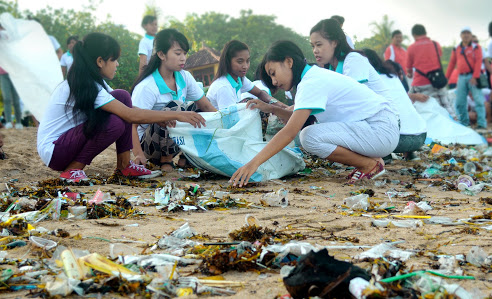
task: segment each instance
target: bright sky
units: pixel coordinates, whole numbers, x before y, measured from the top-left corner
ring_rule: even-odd
[[[462,27],[470,26],[473,33],[477,35],[482,45],[486,45],[489,41],[488,32],[488,25],[492,20],[492,0],[413,0],[409,1],[393,0],[317,0],[295,1],[284,0],[280,1],[254,0],[233,1],[195,0],[168,1],[156,0],[157,6],[161,9],[163,16],[173,16],[182,22],[188,13],[196,13],[201,14],[208,11],[220,12],[235,17],[239,16],[240,9],[252,9],[254,14],[271,15],[277,16],[276,22],[292,29],[300,34],[307,36],[311,28],[320,20],[335,14],[341,15],[345,17],[344,29],[347,34],[360,40],[372,36],[370,23],[374,21],[381,22],[383,15],[387,14],[394,23],[394,29],[399,29],[411,39],[404,42],[408,44],[414,41],[411,37],[411,27],[418,22],[426,27],[428,36],[444,45],[456,45],[459,41],[459,34]],[[109,13],[114,22],[126,26],[129,30],[143,34],[140,24],[145,8],[145,3],[152,3],[153,0],[136,1],[132,0],[104,0],[98,5],[97,16],[98,20],[104,20]],[[28,9],[36,11],[49,5],[54,8],[79,9],[89,1],[51,0],[18,0],[21,10]]]

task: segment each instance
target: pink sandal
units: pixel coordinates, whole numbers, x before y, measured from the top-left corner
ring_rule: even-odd
[[[364,173],[357,169],[356,170],[353,174],[351,178],[348,182],[348,184],[353,184],[357,181],[359,181],[365,178],[370,179],[374,179],[384,174],[385,173],[385,169],[383,165],[378,161],[377,162],[377,163],[372,170],[367,173]]]

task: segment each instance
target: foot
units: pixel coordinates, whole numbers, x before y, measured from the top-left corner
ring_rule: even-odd
[[[191,167],[191,165],[187,159],[182,155],[181,155],[178,161],[177,166],[180,168],[186,168]]]
[[[20,123],[16,123],[15,125],[15,129],[19,129],[17,130],[22,129],[25,127]]]
[[[368,179],[374,179],[384,174],[385,173],[385,169],[383,165],[378,161],[376,164],[370,171],[364,172],[360,170],[356,171],[352,176],[348,183],[352,184],[365,178]]]
[[[125,168],[121,170],[120,171],[122,175],[127,177],[134,178],[146,179],[150,178],[154,178],[163,174],[159,171],[151,171],[145,168],[145,166],[136,164],[132,161],[130,161],[129,165]]]
[[[170,172],[174,171],[175,168],[175,164],[171,161],[169,162],[161,162],[161,171],[164,172]]]
[[[70,182],[77,183],[81,181],[85,181],[89,180],[89,179],[83,170],[79,169],[71,169],[66,171],[65,171],[60,174],[60,179],[64,181]]]
[[[6,130],[7,129],[9,129],[13,128],[13,124],[11,122],[7,122],[5,125]]]

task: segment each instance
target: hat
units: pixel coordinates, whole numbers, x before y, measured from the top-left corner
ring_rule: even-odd
[[[460,33],[466,32],[470,32],[471,33],[472,32],[470,27],[468,26],[466,26],[462,28]]]

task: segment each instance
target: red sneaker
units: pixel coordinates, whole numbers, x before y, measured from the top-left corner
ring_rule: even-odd
[[[377,163],[372,170],[367,173],[364,173],[357,169],[357,171],[353,174],[351,178],[348,182],[349,184],[353,184],[357,181],[361,180],[364,178],[370,179],[374,179],[384,174],[385,173],[385,169],[383,165],[379,162],[377,162]]]
[[[136,164],[132,161],[130,161],[130,163],[125,169],[121,170],[122,175],[124,176],[143,179],[153,178],[161,175],[163,173],[160,171],[151,171],[145,168],[145,166]]]
[[[79,169],[72,169],[61,173],[60,175],[60,179],[64,181],[77,183],[81,181],[85,181],[89,180],[89,179],[83,170]]]

